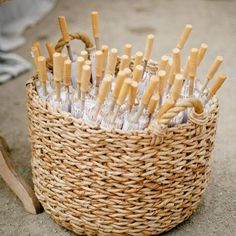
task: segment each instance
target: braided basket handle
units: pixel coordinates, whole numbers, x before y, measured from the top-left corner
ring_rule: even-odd
[[[180,102],[180,103],[175,105],[174,107],[170,109],[164,114],[163,115],[158,122],[161,125],[166,127],[172,119],[180,113],[188,108],[193,108],[194,110],[193,115],[194,113],[194,116],[198,117],[198,119],[201,117],[203,117],[204,108],[202,103],[199,99],[193,98],[189,98],[184,101]],[[194,122],[195,120],[193,119],[192,121]],[[198,123],[199,120],[196,122]]]
[[[207,122],[207,117],[205,113],[204,114],[204,109],[203,105],[200,100],[199,100],[195,98],[189,98],[184,101],[175,105],[175,106],[170,109],[164,114],[162,116],[157,122],[153,122],[148,129],[152,133],[153,133],[155,138],[154,139],[153,143],[157,144],[157,143],[161,141],[163,136],[166,132],[166,129],[171,120],[181,112],[187,109],[188,108],[193,108],[193,111],[189,114],[189,119],[191,122],[200,126],[204,126]]]
[[[93,48],[94,46],[92,42],[88,36],[85,33],[79,32],[75,33],[73,33],[69,34],[69,41],[76,40],[82,41],[85,45],[85,48]],[[57,43],[55,47],[55,51],[57,52],[61,52],[66,44],[68,43],[64,41],[63,38],[60,38]]]
[[[73,33],[69,34],[69,41],[76,40],[82,41],[84,44],[86,49],[90,49],[94,47],[94,46],[91,40],[88,36],[87,34],[80,32],[76,32],[78,33]],[[63,38],[60,38],[57,42],[55,46],[55,51],[61,53],[63,49],[67,43]],[[52,71],[53,67],[52,63],[49,59],[47,61],[47,65],[48,69]]]

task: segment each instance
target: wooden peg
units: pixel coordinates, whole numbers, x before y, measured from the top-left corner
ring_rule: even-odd
[[[47,89],[46,85],[47,77],[46,59],[45,57],[41,56],[39,56],[38,59],[39,75],[41,86],[43,90],[43,95],[46,96],[47,94]]]
[[[96,82],[96,86],[98,86],[99,85],[102,74],[102,55],[103,55],[102,51],[96,51],[95,56],[96,57],[95,60],[95,66]]]
[[[128,65],[130,63],[132,50],[132,44],[126,44],[125,47],[124,54],[128,56]]]
[[[151,78],[149,83],[147,87],[141,100],[142,105],[145,107],[147,106],[149,102],[151,97],[156,89],[158,82],[158,77],[154,75]]]
[[[184,78],[182,74],[176,74],[176,76],[174,84],[171,91],[171,96],[176,102],[180,96],[180,95],[183,85]]]
[[[194,82],[196,75],[197,65],[198,49],[196,48],[192,48],[190,54],[188,65],[188,78],[190,79],[189,90],[189,96],[192,96],[193,95],[194,87]]]
[[[134,68],[133,75],[133,79],[138,82],[140,82],[141,79],[143,74],[143,66],[139,65],[138,65]]]
[[[221,87],[222,86],[224,82],[227,78],[225,74],[221,74],[217,79],[213,85],[209,90],[209,96],[210,98],[214,96]]]
[[[69,43],[70,39],[68,29],[67,23],[65,17],[66,16],[59,16],[58,19],[60,29],[62,34],[63,40],[67,43]]]
[[[112,48],[109,54],[108,67],[108,73],[113,75],[115,72],[117,60],[118,52],[118,50],[114,48]]]
[[[91,72],[91,67],[87,65],[83,65],[82,69],[81,82],[81,90],[83,93],[87,93],[89,89],[90,82]]]
[[[99,16],[98,12],[94,11],[92,12],[91,13],[91,18],[92,24],[93,34],[95,41],[96,49],[99,50],[100,48],[99,41],[100,35],[99,20]]]
[[[46,43],[46,47],[48,52],[49,60],[52,64],[53,62],[53,54],[55,53],[55,49],[52,43],[51,42],[47,42],[49,43]]]
[[[46,63],[46,61],[45,57],[41,56],[38,57],[39,74],[40,80],[42,83],[46,83],[47,79]]]
[[[214,63],[209,70],[207,75],[207,79],[210,81],[212,79],[219,68],[223,61],[224,60],[222,56],[217,56],[214,62]]]
[[[69,87],[71,84],[71,61],[68,59],[64,61],[64,86]]]
[[[149,103],[147,112],[149,117],[153,114],[158,104],[159,101],[159,97],[160,98],[158,94],[156,94],[152,96]]]
[[[82,50],[80,53],[80,56],[84,58],[85,61],[88,60],[88,52],[86,50]]]
[[[170,71],[169,77],[167,81],[168,85],[168,92],[172,86],[173,85],[176,73],[180,73],[180,66],[181,68],[180,62],[181,64],[180,59],[180,50],[178,48],[174,48],[172,51],[173,56],[173,60]]]
[[[62,80],[62,58],[61,54],[56,52],[56,53],[53,54],[53,69],[54,81],[57,82],[61,82]]]
[[[204,57],[207,50],[208,49],[208,45],[206,43],[202,43],[200,48],[198,52],[197,61],[197,63],[198,67]]]
[[[201,89],[201,92],[199,93],[203,93],[207,86],[210,80],[212,80],[212,79],[219,68],[223,61],[223,57],[221,56],[217,56],[215,60],[213,65],[210,68],[207,74],[207,77]]]
[[[129,57],[127,55],[123,55],[121,58],[119,69],[120,71],[123,70],[124,70],[124,69],[129,67]]]
[[[104,73],[106,66],[107,62],[108,52],[109,47],[107,45],[103,45],[101,49],[102,53],[102,70]]]
[[[180,50],[178,48],[174,48],[176,49],[173,49],[173,57],[174,57],[173,59],[175,63],[174,64],[175,74],[177,74],[181,72],[181,59]]]
[[[32,45],[33,46],[37,48],[38,50],[39,56],[40,56],[44,55],[42,53],[41,46],[39,41],[34,41]]]
[[[190,52],[189,62],[188,69],[188,77],[191,78],[195,78],[196,74],[197,65],[198,49],[196,48],[192,48]]]
[[[192,25],[188,24],[187,24],[184,29],[180,37],[179,42],[178,42],[176,47],[181,50],[184,46],[186,42],[189,37],[192,30]]]
[[[136,81],[132,81],[131,85],[130,86],[129,100],[128,103],[129,107],[129,111],[131,111],[133,106],[135,103],[136,96],[138,87],[138,83]]]
[[[92,64],[90,60],[85,60],[84,65],[88,65],[88,66],[92,67]]]
[[[136,68],[137,65],[141,65],[143,57],[143,53],[139,51],[135,54],[135,57],[134,64],[133,68]]]
[[[109,74],[107,74],[102,81],[97,98],[97,103],[101,105],[102,104],[103,104],[111,88],[112,76]]]
[[[112,94],[114,98],[118,98],[120,91],[122,87],[124,81],[126,77],[126,75],[125,71],[119,71],[115,82],[115,87]]]
[[[128,94],[132,80],[130,79],[125,79],[121,88],[121,90],[118,97],[116,102],[118,106],[121,106],[124,102]]]
[[[159,64],[158,70],[166,70],[166,67],[168,63],[169,57],[165,55],[161,57],[161,60]]]
[[[154,39],[155,38],[154,35],[150,34],[147,36],[147,40],[144,54],[144,61],[148,61],[150,58],[152,51]]]
[[[159,121],[161,118],[167,111],[175,106],[175,101],[171,96],[162,106],[159,111],[157,115],[157,120]]]
[[[123,70],[125,73],[127,78],[131,78],[132,70],[131,72],[130,68],[126,68]]]
[[[159,83],[159,92],[158,90],[160,97],[162,97],[164,96],[165,84],[166,75],[166,71],[162,70],[160,70],[158,71]]]
[[[38,58],[40,55],[38,49],[38,48],[33,46],[32,48],[31,46],[31,51],[34,63],[35,71],[37,74],[39,72],[38,63]]]
[[[77,84],[81,84],[82,67],[83,67],[85,61],[83,57],[78,57],[76,63],[76,72]]]

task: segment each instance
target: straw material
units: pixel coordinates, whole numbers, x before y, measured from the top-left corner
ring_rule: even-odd
[[[192,105],[188,101],[184,105],[178,104],[167,113],[160,122],[159,129],[131,132],[127,132],[115,130],[111,132],[87,125],[80,120],[74,118],[68,113],[53,110],[50,104],[39,99],[35,89],[34,78],[27,82],[29,129],[30,139],[32,147],[32,167],[34,187],[37,196],[44,208],[58,224],[78,234],[97,235],[154,235],[169,230],[189,217],[196,208],[206,187],[210,171],[209,160],[213,146],[216,129],[216,123],[218,115],[218,101],[214,98],[211,111],[207,116],[203,114],[199,115],[193,112],[188,123],[168,128],[169,120],[179,112]]]

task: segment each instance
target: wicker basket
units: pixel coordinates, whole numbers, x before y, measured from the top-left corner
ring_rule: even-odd
[[[207,185],[210,170],[209,161],[214,142],[218,112],[218,101],[214,97],[209,114],[198,114],[193,111],[187,124],[182,124],[169,128],[167,123],[180,112],[189,107],[195,106],[193,100],[187,100],[177,105],[166,113],[160,122],[160,126],[145,131],[127,132],[116,130],[108,131],[86,124],[81,120],[73,118],[71,114],[60,111],[56,111],[46,102],[39,99],[35,89],[35,76],[27,84],[27,96],[30,140],[32,147],[32,169],[35,192],[44,209],[60,225],[79,234],[96,235],[154,235],[169,230],[189,217],[196,208]]]

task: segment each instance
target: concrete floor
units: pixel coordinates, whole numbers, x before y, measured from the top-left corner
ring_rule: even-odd
[[[84,31],[91,34],[89,12],[95,9],[100,12],[101,18],[102,43],[106,43],[112,47],[116,47],[121,51],[125,43],[133,43],[134,51],[143,49],[147,33],[154,33],[156,37],[153,55],[153,59],[159,59],[161,55],[169,52],[175,46],[181,31],[186,23],[191,23],[193,27],[193,33],[183,52],[184,59],[191,47],[198,47],[202,41],[208,43],[209,49],[199,72],[201,78],[205,75],[215,56],[221,55],[226,59],[221,69],[228,75],[229,79],[219,95],[221,107],[217,138],[214,152],[212,156],[212,173],[209,185],[200,206],[193,216],[188,220],[164,235],[172,236],[189,235],[195,236],[204,235],[220,235],[230,236],[236,235],[236,157],[234,140],[236,142],[236,115],[235,90],[236,82],[235,78],[236,32],[236,1],[232,0],[140,0],[120,1],[101,0],[97,1],[87,0],[80,1],[70,0],[66,1],[59,1],[55,9],[39,23],[25,32],[27,43],[15,51],[30,61],[29,49],[33,40],[38,39],[43,43],[49,40],[55,43],[59,35],[56,16],[63,15],[67,17],[71,31]],[[6,138],[12,150],[12,158],[18,171],[32,184],[31,178],[30,161],[31,156],[27,133],[27,128],[25,98],[25,81],[31,77],[32,72],[23,75],[18,78],[0,86],[0,134]],[[26,213],[20,202],[0,178],[0,236],[24,236],[28,235],[35,236],[68,236],[73,234],[61,228],[45,213],[36,216]],[[81,48],[80,43],[73,46]]]

